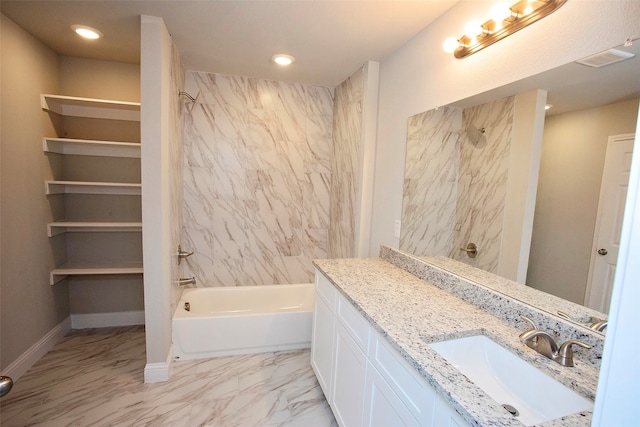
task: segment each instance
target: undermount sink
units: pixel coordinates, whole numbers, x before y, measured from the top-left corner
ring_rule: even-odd
[[[532,425],[593,408],[593,402],[585,398],[526,362],[484,335],[478,335],[469,337],[433,343],[429,345],[468,378],[511,413],[518,412],[517,419],[525,425]]]

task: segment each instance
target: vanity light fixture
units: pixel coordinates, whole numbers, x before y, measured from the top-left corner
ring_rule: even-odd
[[[98,39],[104,36],[101,32],[91,27],[83,25],[72,25],[71,28],[75,33],[84,38],[89,39]]]
[[[285,54],[276,54],[270,59],[277,64],[282,66],[286,66],[291,64],[296,60],[293,56]]]
[[[562,6],[568,0],[521,0],[510,6],[505,3],[498,3],[492,8],[489,19],[483,23],[476,21],[469,22],[464,28],[465,34],[458,38],[452,37],[447,38],[443,44],[443,48],[446,52],[453,53],[456,58],[460,59],[475,53],[550,14]]]

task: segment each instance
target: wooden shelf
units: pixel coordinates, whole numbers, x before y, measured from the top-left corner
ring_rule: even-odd
[[[135,143],[111,141],[88,140],[80,139],[58,138],[45,137],[43,140],[43,149],[45,152],[70,155],[100,156],[105,157],[116,157],[137,158],[141,158],[141,147],[139,143]]]
[[[121,195],[141,195],[141,184],[102,182],[65,181],[46,180],[45,195],[66,194],[98,194]]]
[[[43,110],[50,111],[63,116],[94,118],[119,120],[130,121],[140,121],[140,103],[77,97],[45,94],[41,94],[41,105]]]
[[[140,122],[140,103],[45,94],[41,94],[41,106],[43,110],[62,116]],[[141,159],[141,143],[117,141],[96,140],[50,137],[43,137],[43,152],[65,155],[72,155],[128,158]],[[98,182],[47,180],[45,186],[45,195],[74,194],[122,195],[141,196],[141,183]],[[67,277],[78,276],[117,275],[138,275],[143,273],[142,261],[113,263],[99,263],[75,262],[71,261],[50,271],[50,284],[53,285]],[[142,222],[106,221],[56,221],[47,224],[47,233],[50,238],[64,233],[85,232],[91,233],[104,232],[131,232],[142,233]],[[91,241],[99,241],[103,236],[92,236]],[[113,122],[114,127],[123,124]],[[92,252],[93,257],[99,255]]]
[[[106,222],[64,221],[48,223],[47,230],[48,237],[52,237],[69,232],[142,232],[142,222]]]
[[[69,263],[61,266],[55,269],[50,272],[50,285],[54,285],[58,282],[69,276],[102,275],[133,274],[143,274],[143,269],[142,262],[135,262],[131,263],[125,263],[106,265],[101,265],[79,264]]]

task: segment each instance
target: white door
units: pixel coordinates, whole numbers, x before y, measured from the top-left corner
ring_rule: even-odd
[[[634,139],[634,133],[609,137],[606,154],[601,187],[594,239],[585,304],[589,307],[605,313],[608,313],[618,253],[623,217],[625,206]]]

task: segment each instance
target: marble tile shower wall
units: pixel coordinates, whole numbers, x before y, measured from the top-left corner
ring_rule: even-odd
[[[314,272],[311,259],[327,257],[329,218],[329,193],[331,178],[333,103],[333,89],[234,76],[188,71],[186,75],[186,90],[198,99],[186,110],[185,119],[183,246],[196,252],[187,262],[185,274],[197,276],[198,286],[222,286],[255,285],[312,282]]]
[[[449,256],[489,272],[498,273],[505,204],[510,149],[515,97],[508,97],[488,103],[463,109],[463,130],[460,148],[460,160],[456,210],[456,218],[454,244]],[[465,248],[470,241],[478,246],[478,257],[470,258],[458,248]],[[474,131],[485,128],[484,135]]]
[[[170,160],[169,172],[170,176],[170,213],[171,243],[170,247],[175,248],[181,243],[182,235],[183,184],[184,109],[184,100],[178,96],[173,96],[170,108],[170,115],[172,119],[170,126],[171,137],[169,142]],[[172,46],[171,81],[170,92],[175,95],[184,88],[184,69],[180,58],[180,54],[175,45]],[[171,314],[175,311],[181,292],[179,285],[174,284],[171,294]],[[183,277],[183,265],[178,266],[177,263],[171,263],[171,278],[178,278]]]
[[[400,242],[400,247],[407,252],[420,255],[448,255],[453,247],[460,146],[459,142],[462,125],[462,110],[456,108],[447,107],[420,113],[408,119],[407,148],[403,194],[402,224]]]
[[[334,152],[331,169],[334,177],[340,177],[331,181],[330,196],[330,207],[329,258],[347,258],[355,256],[355,231],[357,227],[356,221],[359,216],[359,199],[361,191],[362,127],[362,113],[364,70],[360,68],[340,85],[336,89],[333,120]]]

